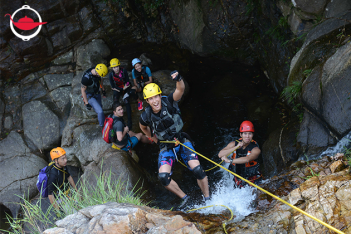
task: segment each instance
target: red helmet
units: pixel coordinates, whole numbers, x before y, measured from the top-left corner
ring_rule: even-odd
[[[240,132],[254,132],[254,127],[252,123],[253,122],[247,121],[243,121],[240,126]]]

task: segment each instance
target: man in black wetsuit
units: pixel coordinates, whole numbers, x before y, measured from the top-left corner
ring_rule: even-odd
[[[66,153],[64,149],[60,147],[58,147],[51,150],[50,153],[51,158],[55,163],[49,172],[50,173],[47,184],[48,196],[49,199],[51,204],[55,207],[57,211],[59,211],[59,207],[54,197],[58,195],[58,191],[57,188],[58,188],[63,192],[68,195],[69,189],[68,182],[77,192],[77,189],[74,181],[67,170],[66,166],[67,162]]]
[[[95,68],[91,68],[85,71],[82,77],[81,84],[81,91],[83,99],[85,105],[88,110],[94,109],[98,116],[99,125],[103,128],[105,117],[102,107],[100,88],[102,89],[102,93],[104,98],[106,97],[106,92],[103,86],[100,78],[106,76],[108,72],[106,65],[102,64],[98,64]]]
[[[175,137],[186,146],[194,150],[194,148],[188,135],[182,131],[183,123],[178,109],[177,103],[181,98],[184,93],[185,87],[184,81],[177,71],[171,73],[172,80],[176,81],[176,90],[167,97],[161,97],[161,91],[158,85],[154,83],[151,83],[145,86],[143,91],[144,97],[149,106],[145,108],[145,110],[140,117],[139,126],[146,136],[150,138],[155,142],[159,144],[160,150],[158,161],[158,177],[162,185],[168,190],[176,194],[179,198],[183,199],[179,207],[181,209],[185,207],[189,197],[183,192],[175,181],[171,179],[173,164],[176,160],[179,153],[180,155],[187,166],[194,174],[197,180],[197,182],[204,196],[205,200],[209,200],[209,193],[208,180],[207,176],[199,162],[197,155],[187,148],[181,145],[176,145],[161,143],[157,141],[172,141]]]
[[[256,160],[261,152],[257,143],[253,140],[254,128],[253,124],[249,121],[244,121],[240,126],[240,134],[241,138],[238,140],[230,142],[226,147],[219,152],[218,157],[230,164],[229,169],[235,173],[256,184],[261,183],[262,179],[261,174],[259,170],[259,165]],[[234,176],[234,182],[237,187],[242,187],[247,184],[240,179]],[[228,159],[228,156],[231,156],[231,159]]]

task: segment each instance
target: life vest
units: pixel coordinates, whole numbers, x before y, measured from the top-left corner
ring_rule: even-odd
[[[119,74],[113,72],[113,78],[115,83],[117,87],[122,88],[124,87],[123,71],[123,70],[122,66],[121,68],[120,66],[120,70]]]
[[[142,68],[141,72],[138,72],[135,68],[134,71],[134,75],[137,80],[137,83],[145,82],[149,81],[149,77],[147,73],[146,72],[146,66],[142,66]]]
[[[87,86],[86,93],[89,94],[95,95],[100,93],[99,89],[100,87],[101,78],[93,75],[91,72],[92,69],[95,69],[93,68],[91,68],[84,72],[83,77],[88,78],[86,79],[92,80],[92,84],[89,86]]]
[[[259,165],[257,161],[254,160],[244,164],[237,164],[237,165],[233,163],[230,168],[233,172],[238,174],[246,179],[253,180],[260,178],[260,176]],[[243,157],[247,157],[246,156],[251,154],[251,150],[257,146],[253,147],[249,145],[252,144],[257,144],[253,139],[248,146],[244,149],[239,149],[233,152],[232,159]],[[242,137],[238,140],[235,141],[240,142],[241,139],[242,141]],[[239,177],[234,179],[239,179],[240,181]]]
[[[180,111],[176,107],[172,106],[168,100],[166,96],[161,98],[162,107],[159,113],[160,117],[154,114],[150,106],[146,107],[145,112],[146,112],[147,120],[150,124],[150,127],[155,134],[158,140],[162,141],[169,140],[174,140],[174,138],[180,139],[181,135],[181,131],[184,125],[180,115]]]

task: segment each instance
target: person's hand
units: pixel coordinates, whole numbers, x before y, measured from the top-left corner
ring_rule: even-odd
[[[88,111],[89,109],[89,112],[92,108],[92,106],[88,103],[86,104],[85,105]]]
[[[222,157],[221,159],[227,163],[231,163],[231,160],[226,157]]]
[[[243,145],[243,142],[239,142],[237,146],[234,147],[238,147],[239,150]]]
[[[104,90],[102,90],[103,98],[106,98],[106,91]]]
[[[124,131],[128,133],[129,131],[129,127],[127,125],[124,129]]]
[[[158,143],[158,139],[154,136],[150,138],[148,139],[150,139],[157,144]]]
[[[124,90],[130,87],[129,81],[128,84],[127,82],[123,89]]]
[[[182,76],[178,74],[180,73],[176,70],[175,70],[170,73],[171,77],[174,81],[181,81],[182,80]]]

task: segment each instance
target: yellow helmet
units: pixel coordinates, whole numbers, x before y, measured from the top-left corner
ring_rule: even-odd
[[[110,66],[111,68],[115,67],[120,66],[120,61],[116,58],[114,58],[110,60]]]
[[[108,70],[105,64],[100,64],[96,65],[95,69],[99,75],[99,76],[104,77],[107,75],[108,71]]]
[[[62,156],[66,154],[65,150],[63,148],[59,147],[52,149],[50,152],[51,159],[53,160]]]
[[[162,92],[160,88],[157,84],[153,83],[150,83],[146,85],[143,90],[144,99],[148,99],[149,98],[157,95],[162,93]]]

